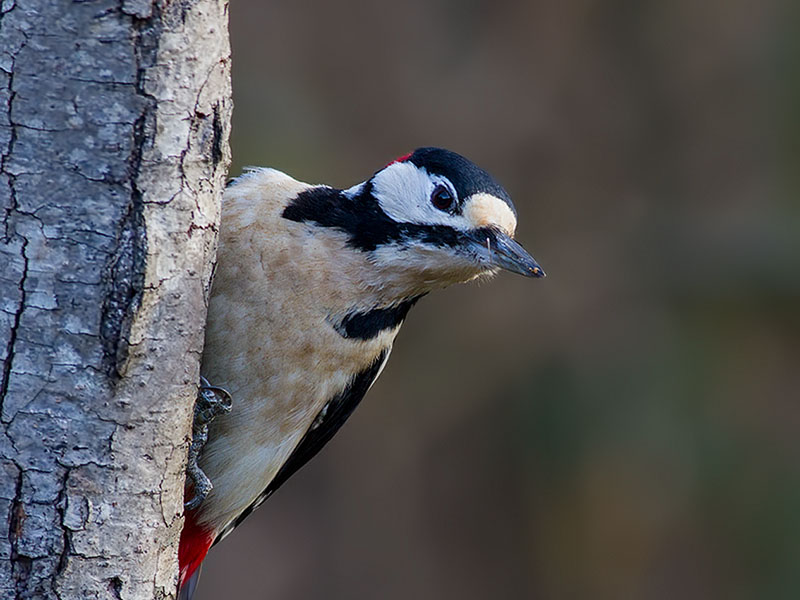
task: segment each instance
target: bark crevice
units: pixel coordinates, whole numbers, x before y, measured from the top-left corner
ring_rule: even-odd
[[[26,250],[28,242],[26,238],[21,238],[20,255],[22,259],[22,272],[18,282],[19,300],[16,310],[13,315],[13,321],[10,328],[3,366],[2,379],[0,382],[0,421],[3,421],[3,414],[4,400],[7,394],[11,371],[14,359],[14,348],[18,333],[23,312],[26,305],[26,299],[25,284],[27,277],[29,264]]]
[[[11,551],[12,573],[12,581],[14,586],[15,598],[19,597],[23,589],[23,583],[29,578],[33,563],[33,559],[19,552],[19,541],[23,534],[24,521],[27,517],[24,506],[22,489],[23,485],[23,471],[19,469],[16,481],[15,493],[11,503],[9,530],[8,537]]]
[[[152,5],[146,17],[138,16],[142,13],[125,11],[125,2],[121,2],[120,10],[130,18],[133,30],[133,48],[135,64],[135,91],[142,99],[142,110],[133,124],[133,139],[128,168],[128,185],[130,189],[130,201],[116,236],[116,242],[103,278],[107,289],[101,320],[101,336],[103,341],[105,366],[110,376],[115,380],[120,376],[120,366],[127,360],[128,338],[133,317],[140,305],[144,288],[147,251],[147,232],[144,213],[144,196],[138,184],[147,143],[152,143],[152,136],[156,126],[156,98],[145,89],[146,72],[155,64],[161,31],[160,12],[157,5]]]

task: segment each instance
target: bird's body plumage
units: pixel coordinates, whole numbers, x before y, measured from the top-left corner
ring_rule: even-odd
[[[206,499],[189,514],[181,543],[181,582],[194,572],[212,543],[221,539],[327,442],[356,406],[382,370],[407,311],[420,297],[435,289],[495,271],[499,265],[520,272],[519,262],[535,276],[539,267],[510,239],[517,219],[507,195],[490,177],[460,156],[437,149],[424,149],[389,165],[362,184],[346,190],[305,184],[273,169],[256,169],[236,179],[224,194],[217,263],[209,305],[202,373],[208,380],[227,389],[233,397],[233,411],[214,420],[199,464],[215,486]],[[423,167],[412,162],[420,152],[434,152],[425,159]],[[448,204],[446,210],[430,206],[429,197],[439,205]],[[455,167],[455,176],[441,173]]]
[[[219,524],[231,522],[265,490],[328,401],[347,388],[354,375],[369,369],[381,353],[391,346],[397,328],[387,328],[370,339],[347,343],[330,323],[354,309],[382,303],[377,293],[356,308],[351,303],[370,269],[365,256],[340,250],[347,243],[343,234],[333,231],[315,235],[309,226],[280,217],[290,200],[311,187],[272,169],[249,173],[228,190],[224,204],[214,292],[210,305],[202,373],[211,381],[220,382],[241,403],[238,409],[214,421],[200,467],[212,478],[214,487],[198,522],[213,526],[219,535]]]

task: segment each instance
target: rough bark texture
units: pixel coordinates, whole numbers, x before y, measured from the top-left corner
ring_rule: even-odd
[[[227,2],[220,0],[1,0],[0,17],[0,356],[0,598],[168,598],[174,596],[186,447],[199,369],[206,295],[214,252],[219,198],[227,169],[230,102]]]

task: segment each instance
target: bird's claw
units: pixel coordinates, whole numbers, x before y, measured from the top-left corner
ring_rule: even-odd
[[[189,448],[187,464],[187,476],[191,479],[194,494],[192,498],[184,504],[185,510],[191,510],[198,507],[207,496],[213,488],[212,483],[200,467],[198,463],[199,456],[208,438],[208,426],[218,415],[230,412],[232,405],[232,398],[230,393],[223,388],[210,385],[206,378],[202,377],[195,405],[192,441]]]

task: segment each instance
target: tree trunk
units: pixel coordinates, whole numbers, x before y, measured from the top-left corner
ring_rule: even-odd
[[[3,361],[0,387],[0,598],[170,598],[175,596],[177,542],[180,534],[185,459],[202,346],[207,294],[215,248],[220,198],[229,159],[228,136],[231,105],[226,0],[2,0],[0,7],[0,357]]]

